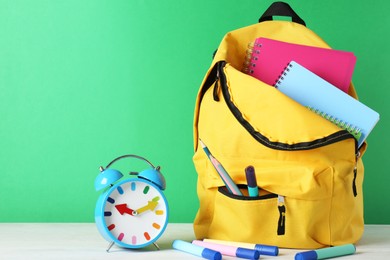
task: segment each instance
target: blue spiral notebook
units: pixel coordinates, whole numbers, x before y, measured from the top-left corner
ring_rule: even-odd
[[[284,70],[276,84],[275,87],[285,94],[299,103],[315,111],[324,117],[352,133],[358,140],[358,146],[360,147],[379,120],[379,114],[359,101],[355,99],[307,69],[294,61],[291,61]]]

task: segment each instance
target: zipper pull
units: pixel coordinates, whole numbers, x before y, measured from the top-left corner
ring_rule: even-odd
[[[357,195],[356,179],[357,175],[357,167],[358,161],[360,157],[360,151],[358,151],[356,155],[356,160],[355,165],[353,170],[354,174],[352,185],[352,188],[354,196],[355,198]]]
[[[284,196],[278,195],[278,203],[279,217],[278,224],[277,235],[284,235],[285,233],[285,220],[286,216],[285,215],[286,213],[286,209],[285,205]]]
[[[219,77],[220,69],[220,64],[218,64],[217,67],[216,78],[214,84],[213,93],[213,97],[214,101],[219,101],[219,98],[218,94],[219,90],[219,79],[220,75]]]

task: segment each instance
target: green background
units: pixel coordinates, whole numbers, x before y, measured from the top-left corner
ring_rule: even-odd
[[[229,0],[117,0],[113,1],[83,0],[24,0],[0,1],[0,222],[93,222],[93,211],[98,194],[93,185],[99,166],[108,164],[112,159],[123,154],[138,154],[161,166],[167,181],[166,195],[170,203],[171,213],[170,222],[192,222],[198,206],[196,194],[196,173],[193,166],[192,127],[194,104],[199,85],[211,61],[212,54],[226,32],[255,23],[272,1],[247,0],[241,1]],[[320,1],[292,1],[287,1],[306,22],[308,27],[318,34],[334,48],[353,51],[358,58],[353,78],[360,100],[380,113],[381,120],[368,139],[369,147],[364,157],[365,167],[364,195],[366,223],[390,223],[390,204],[388,200],[390,177],[387,154],[389,143],[389,105],[390,84],[387,69],[389,59],[389,1],[328,0]],[[130,159],[117,164],[117,168],[125,172],[138,164]]]

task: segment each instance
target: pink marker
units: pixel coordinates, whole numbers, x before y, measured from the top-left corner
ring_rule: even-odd
[[[255,259],[255,260],[259,259],[260,255],[258,251],[256,250],[231,246],[212,243],[202,241],[198,240],[193,240],[192,244],[220,252],[223,255],[231,256],[236,257],[248,259]]]

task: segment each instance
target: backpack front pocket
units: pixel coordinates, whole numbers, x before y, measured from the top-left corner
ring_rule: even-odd
[[[317,248],[321,247],[325,244],[329,244],[330,233],[328,219],[329,221],[329,209],[331,206],[331,198],[326,198],[318,200],[303,200],[286,197],[284,197],[284,210],[282,213],[280,202],[278,195],[274,194],[252,198],[244,197],[230,196],[224,187],[220,187],[215,195],[214,210],[214,214],[209,229],[208,238],[235,241],[243,241],[254,243],[272,245],[277,245],[288,248],[295,247],[298,243],[300,248]],[[285,230],[284,234],[278,234],[282,224]]]

